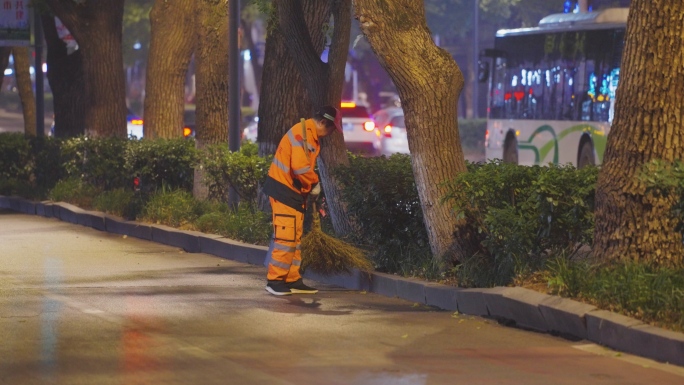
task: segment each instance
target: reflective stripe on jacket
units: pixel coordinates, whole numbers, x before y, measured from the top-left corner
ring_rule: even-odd
[[[299,211],[304,211],[305,196],[320,181],[314,169],[320,148],[314,119],[307,119],[305,123],[307,131],[304,136],[301,122],[294,125],[282,138],[276,151],[262,191],[267,195],[282,203]],[[306,137],[306,144],[303,142]]]

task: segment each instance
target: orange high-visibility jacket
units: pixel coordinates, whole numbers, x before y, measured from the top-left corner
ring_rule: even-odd
[[[301,122],[293,126],[281,140],[275,154],[262,191],[267,195],[282,203],[299,211],[304,212],[305,197],[319,181],[318,176],[314,170],[315,164],[320,151],[320,147],[314,119],[307,119],[305,123],[307,132],[304,136]],[[306,143],[303,142],[306,136]]]

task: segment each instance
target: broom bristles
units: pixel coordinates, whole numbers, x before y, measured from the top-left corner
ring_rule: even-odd
[[[365,252],[343,241],[333,237],[323,232],[321,228],[319,216],[314,206],[312,227],[311,231],[304,236],[301,243],[302,268],[326,276],[345,273],[349,275],[354,268],[370,273],[373,269],[372,263],[367,258]]]

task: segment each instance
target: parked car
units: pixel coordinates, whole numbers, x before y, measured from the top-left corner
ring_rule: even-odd
[[[131,110],[127,108],[127,133],[128,137],[134,137],[138,139],[143,138],[143,119],[136,114]],[[55,123],[53,114],[50,128],[48,136],[54,136]]]
[[[347,148],[350,152],[372,156],[376,156],[380,154],[381,147],[380,134],[366,107],[358,105],[352,102],[344,102],[341,104],[342,124],[344,139]]]
[[[250,121],[248,125],[243,129],[242,136],[242,140],[249,140],[256,143],[258,134],[258,124],[259,120],[258,116],[254,116]]]
[[[385,109],[380,110],[373,114],[373,120],[381,134],[381,146],[380,153],[383,155],[390,155],[396,153],[410,154],[409,150],[403,109],[399,107],[390,107]]]
[[[127,111],[127,133],[128,137],[134,137],[140,140],[143,136],[143,124],[144,122],[142,118],[136,114],[129,108]]]

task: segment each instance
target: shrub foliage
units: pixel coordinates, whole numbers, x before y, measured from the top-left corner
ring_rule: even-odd
[[[462,285],[471,286],[507,285],[517,276],[530,273],[542,267],[545,259],[550,255],[562,254],[571,255],[579,246],[591,244],[593,231],[593,198],[598,169],[591,167],[578,170],[571,166],[524,167],[496,161],[484,164],[469,164],[469,173],[463,173],[449,184],[444,201],[453,207],[454,213],[463,223],[454,236],[468,242],[472,256],[461,262],[457,269],[457,274]]]

